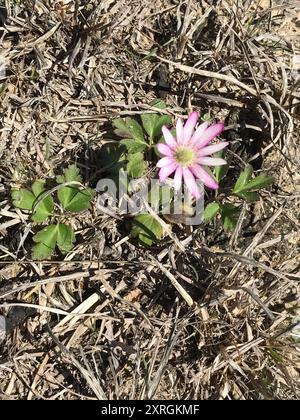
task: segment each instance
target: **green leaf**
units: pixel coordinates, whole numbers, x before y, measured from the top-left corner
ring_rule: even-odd
[[[113,131],[120,137],[122,137],[128,139],[133,139],[140,142],[144,142],[144,133],[142,128],[140,124],[135,120],[132,118],[128,117],[124,119],[116,119],[113,121],[113,125],[116,129]]]
[[[35,235],[34,235],[33,239],[36,244],[32,249],[32,258],[35,260],[40,260],[45,259],[51,256],[54,252],[56,245],[64,253],[69,251],[73,248],[73,244],[75,241],[75,236],[72,228],[64,224],[60,223],[56,225],[50,225],[44,228]]]
[[[204,213],[204,221],[208,221],[212,219],[216,216],[220,209],[220,207],[219,203],[215,202],[211,202],[213,203],[209,203],[205,208]]]
[[[54,251],[56,243],[57,235],[58,225],[49,225],[37,233],[33,238],[33,239],[36,244],[32,249],[32,259],[36,260],[40,260],[45,259],[52,255]]]
[[[125,119],[119,118],[115,119],[114,119],[112,123],[114,127],[118,130],[125,132],[127,132],[128,129],[126,123]]]
[[[94,191],[89,188],[79,189],[79,187],[70,185],[71,186],[62,186],[58,189],[57,194],[59,200],[65,210],[72,212],[79,212],[85,210],[90,207],[90,202],[94,195]],[[59,183],[76,182],[82,182],[82,178],[79,174],[79,170],[75,165],[71,165],[64,171],[64,175],[56,177]]]
[[[162,100],[158,98],[150,102],[150,106],[160,109],[166,109],[167,106],[165,102]]]
[[[219,183],[222,178],[227,174],[229,167],[229,165],[228,164],[224,165],[216,166],[214,169],[214,175],[218,183]],[[225,151],[223,150],[221,151],[216,153],[212,156],[219,158],[224,158],[225,154]]]
[[[47,219],[47,217],[53,213],[54,207],[54,203],[51,195],[47,195],[44,199],[40,200],[42,195],[45,191],[45,181],[38,179],[33,183],[32,188],[31,186],[32,191],[25,189],[12,189],[12,196],[14,206],[25,210],[34,210],[32,217],[33,222],[42,222]],[[38,202],[37,206],[34,205]]]
[[[122,144],[126,147],[129,153],[133,153],[142,152],[148,147],[147,143],[138,141],[131,139],[124,139],[119,142]]]
[[[11,196],[12,196],[13,204],[15,207],[26,210],[32,210],[34,203],[36,199],[33,193],[30,191],[26,189],[22,188],[23,189],[12,189]]]
[[[268,187],[269,186],[273,183],[273,178],[270,176],[268,176],[263,174],[256,177],[255,178],[248,182],[244,189],[248,191],[251,190],[251,191],[256,190],[257,190]]]
[[[241,198],[242,198],[248,202],[254,202],[258,200],[258,193],[256,192],[247,191],[243,191],[235,194]]]
[[[52,197],[49,192],[47,196],[45,193],[45,181],[43,180],[37,180],[33,183],[32,188],[32,190],[35,196],[38,201],[38,203],[36,207],[34,207],[34,213],[32,216],[32,220],[35,222],[42,222],[46,220],[48,216],[52,214],[54,209],[54,202]],[[45,198],[44,198],[40,201],[41,198],[43,193],[45,194]]]
[[[137,152],[139,153],[132,154],[128,156],[128,160],[127,169],[129,176],[133,178],[140,178],[144,173],[146,169],[146,165],[143,159],[143,155],[141,152]]]
[[[158,114],[150,113],[146,113],[141,115],[143,126],[145,130],[149,136],[151,140],[153,139],[153,135],[158,118],[159,120],[159,116]]]
[[[69,252],[73,247],[75,240],[75,235],[73,230],[71,227],[64,224],[59,224],[59,226],[57,238],[57,244],[61,252],[64,253]]]
[[[284,361],[284,360],[280,354],[272,347],[271,346],[267,346],[266,348],[268,351],[270,355],[275,361],[279,363],[283,363]]]
[[[248,182],[250,180],[253,173],[253,168],[251,165],[247,165],[244,171],[242,171],[238,179],[235,184],[233,191],[233,193],[237,194],[239,192],[244,190],[244,188]]]
[[[160,202],[162,206],[164,206],[170,203],[170,202],[174,197],[175,192],[174,188],[168,185],[160,185]]]
[[[163,125],[170,125],[172,121],[171,117],[167,115],[161,115],[157,113],[146,113],[141,115],[143,126],[149,137],[151,142],[152,142],[154,138],[162,136],[161,130]],[[151,106],[161,110],[167,108],[165,102],[159,99],[156,99],[150,103]]]
[[[64,174],[56,177],[56,179],[58,183],[73,182],[77,182],[81,183],[82,182],[82,178],[80,175],[79,169],[75,164],[71,164],[64,170]]]
[[[172,121],[171,117],[167,115],[162,115],[151,113],[144,113],[146,114],[142,114],[141,118],[143,123],[143,126],[149,137],[151,142],[152,142],[154,138],[160,137],[161,135],[162,126],[165,125],[170,125]]]
[[[253,179],[250,179],[253,173],[253,169],[251,165],[248,165],[245,169],[240,175],[234,187],[233,192],[236,195],[250,202],[257,201],[258,195],[254,191],[264,188],[272,184],[273,178],[269,176],[263,174],[258,176]]]
[[[53,200],[51,196],[48,196],[39,203],[34,213],[31,217],[34,222],[42,222],[46,220],[52,213],[54,209],[54,204]]]
[[[38,179],[33,183],[31,188],[33,192],[35,197],[37,197],[45,191],[45,180],[39,179]]]
[[[153,129],[152,139],[160,137],[162,133],[162,127],[165,125],[169,125],[172,123],[172,119],[170,116],[166,115],[161,115],[156,122],[155,126]]]
[[[137,238],[143,245],[147,246],[151,246],[153,243],[155,241],[162,238],[163,234],[163,230],[161,225],[149,214],[145,213],[139,215],[134,218],[132,227],[131,232],[131,236]]]
[[[59,189],[57,193],[59,200],[63,207],[66,211],[75,212],[80,212],[89,208],[92,199],[94,195],[94,191],[92,189],[88,188],[81,190],[75,187],[70,186],[66,186]]]
[[[114,175],[118,175],[120,170],[126,168],[125,161],[125,151],[123,145],[116,145],[108,143],[101,147],[99,153],[98,164],[100,168],[104,168],[109,174]]]
[[[225,231],[229,231],[234,229],[236,225],[238,217],[239,209],[233,205],[229,204],[223,204],[225,205],[220,205],[221,214],[223,225]]]
[[[56,242],[58,227],[58,225],[49,225],[44,228],[36,234],[35,234],[33,238],[34,242],[38,243],[41,242],[47,246],[52,249],[54,249]]]

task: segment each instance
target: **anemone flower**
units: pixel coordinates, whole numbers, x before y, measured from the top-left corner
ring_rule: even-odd
[[[218,189],[218,184],[204,168],[204,166],[217,166],[227,164],[224,159],[213,157],[211,155],[225,148],[229,142],[220,142],[209,145],[207,145],[224,131],[224,123],[216,123],[211,125],[207,122],[202,123],[196,128],[199,116],[197,112],[191,112],[184,126],[180,117],[177,121],[176,128],[176,137],[174,137],[166,126],[162,126],[162,132],[166,143],[159,143],[157,146],[159,153],[164,156],[157,162],[157,167],[160,168],[159,175],[160,181],[164,182],[171,174],[175,173],[174,178],[174,187],[177,191],[181,189],[183,180],[192,196],[197,199],[200,198],[200,190],[195,180],[200,180],[203,184],[212,189]]]

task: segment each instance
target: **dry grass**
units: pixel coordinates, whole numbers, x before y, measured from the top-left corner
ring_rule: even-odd
[[[299,347],[291,335],[299,313],[299,245],[300,241],[299,206],[299,99],[299,34],[300,10],[295,1],[195,1],[159,0],[53,1],[1,1],[1,56],[8,70],[1,80],[0,201],[0,310],[6,319],[8,332],[0,335],[0,398],[7,399],[294,399],[299,397]],[[31,233],[34,229],[24,214],[12,206],[9,191],[12,185],[44,176],[52,178],[69,162],[78,162],[86,183],[92,186],[105,171],[98,158],[100,150],[110,137],[111,123],[115,116],[140,114],[156,96],[165,98],[171,115],[186,115],[187,109],[195,108],[226,121],[228,127],[224,137],[231,141],[231,177],[235,178],[244,162],[251,162],[257,172],[264,170],[274,175],[275,183],[271,191],[266,191],[255,205],[247,205],[235,231],[231,234],[224,233],[220,221],[195,228],[190,236],[175,226],[172,231],[185,247],[181,252],[170,236],[149,252],[127,237],[126,224],[106,214],[97,214],[94,209],[72,219],[77,238],[76,247],[64,260],[37,263],[30,260]],[[174,279],[195,303],[190,308],[174,287]]]

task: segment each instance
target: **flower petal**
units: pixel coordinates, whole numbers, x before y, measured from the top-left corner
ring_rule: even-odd
[[[197,142],[201,140],[201,137],[207,128],[208,128],[209,124],[208,122],[203,122],[203,123],[199,125],[199,126],[193,135],[191,139],[191,144],[197,146]]]
[[[169,166],[164,166],[164,167],[160,169],[159,173],[159,177],[161,182],[164,182],[169,175],[172,174],[177,168],[178,166],[175,162],[168,165]]]
[[[199,156],[197,157],[208,156],[221,150],[225,148],[228,144],[228,142],[219,142],[221,143],[214,144],[210,146],[205,147],[199,150],[198,151],[197,155]]]
[[[183,171],[181,166],[178,166],[178,168],[176,170],[174,178],[174,188],[176,191],[180,190],[182,185],[182,181]]]
[[[218,123],[210,126],[202,133],[201,137],[197,143],[197,148],[200,148],[205,146],[209,143],[216,137],[218,136],[223,132],[224,128],[224,124],[222,123]]]
[[[158,145],[157,143],[157,148],[160,154],[164,155],[165,156],[169,156],[169,157],[173,155],[173,152],[171,148],[167,145],[163,143],[159,143]]]
[[[178,118],[176,125],[176,131],[177,143],[182,144],[184,140],[184,132],[183,123],[181,118]]]
[[[193,174],[188,168],[184,168],[183,171],[183,173],[184,181],[189,191],[192,195],[194,197],[197,199],[201,198],[200,197],[200,191],[196,183],[195,178]]]
[[[156,166],[159,168],[161,168],[169,165],[173,163],[175,163],[175,159],[171,157],[164,157],[158,161]]]
[[[198,116],[198,112],[192,112],[189,116],[184,126],[183,130],[184,134],[184,138],[183,140],[184,144],[188,143],[191,139],[193,132],[194,129],[197,123],[199,115]]]
[[[198,159],[198,163],[202,165],[213,166],[219,166],[227,164],[226,160],[225,160],[221,158],[205,157],[201,157]]]
[[[212,189],[218,189],[218,183],[204,170],[201,166],[196,164],[191,167],[191,170],[195,176],[199,179],[208,187]]]
[[[176,141],[170,131],[166,126],[163,126],[162,128],[162,132],[165,140],[168,146],[172,148],[172,149],[176,147],[177,145]]]

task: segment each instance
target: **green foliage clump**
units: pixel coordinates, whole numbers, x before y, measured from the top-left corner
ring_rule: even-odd
[[[59,216],[54,214],[55,202],[53,196],[56,191],[57,201],[66,212],[77,213],[89,208],[91,201],[94,196],[94,190],[82,186],[82,179],[79,173],[79,168],[75,165],[70,165],[64,170],[64,174],[56,177],[57,185],[50,190],[46,190],[46,180],[38,179],[32,183],[31,188],[13,188],[11,192],[12,199],[14,206],[23,210],[28,210],[31,214],[31,220],[36,223],[40,223],[44,222],[51,217],[55,222]],[[36,244],[32,247],[32,258],[35,260],[41,260],[51,257],[55,251],[56,247],[64,254],[68,252],[73,248],[75,240],[75,234],[72,227],[57,221],[56,223],[50,224],[40,230],[33,236],[33,240]]]
[[[155,150],[155,141],[161,137],[161,132],[162,126],[171,124],[171,117],[168,115],[152,112],[146,112],[141,116],[141,120],[140,122],[130,117],[115,119],[113,123],[115,129],[114,131],[117,136],[121,137],[120,144],[126,147],[126,159],[127,163],[126,170],[131,178],[139,178],[143,176],[147,169],[147,156],[151,159],[152,151]],[[166,104],[160,99],[156,99],[149,104],[158,110],[163,110],[166,108]]]
[[[273,183],[272,177],[264,174],[259,175],[253,178],[253,167],[249,164],[240,174],[229,194],[218,201],[213,201],[206,206],[204,212],[204,221],[208,222],[219,214],[220,214],[223,225],[225,231],[229,231],[235,228],[240,212],[240,206],[228,202],[228,198],[230,195],[235,196],[250,203],[258,200],[259,196],[259,190],[263,189],[269,186]],[[227,174],[228,169],[228,165],[215,167],[214,175],[218,182]],[[218,157],[223,155],[218,154]]]

